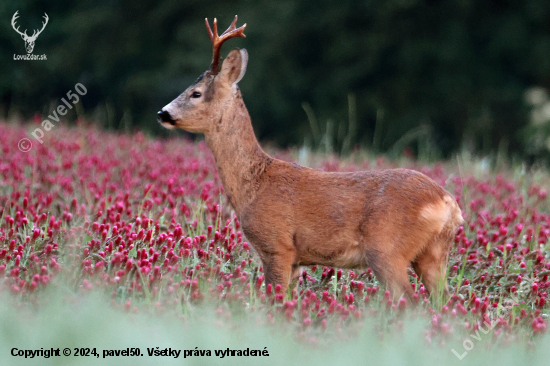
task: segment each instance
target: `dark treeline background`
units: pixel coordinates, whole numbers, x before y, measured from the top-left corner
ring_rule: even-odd
[[[60,99],[79,82],[86,86],[88,94],[83,97],[78,112],[108,128],[126,130],[136,127],[156,133],[164,133],[156,122],[156,112],[178,95],[210,66],[211,50],[203,19],[218,17],[221,33],[230,23],[235,14],[239,15],[238,25],[247,22],[246,39],[233,39],[224,46],[223,56],[235,47],[246,47],[250,55],[248,71],[240,85],[258,137],[283,146],[307,144],[346,153],[354,146],[360,145],[378,152],[421,153],[429,149],[445,157],[465,146],[482,155],[498,149],[523,157],[544,156],[550,145],[546,88],[550,88],[550,0],[499,1],[469,0],[340,0],[336,1],[244,0],[239,1],[165,0],[86,0],[74,1],[5,0],[0,3],[0,118],[30,119],[38,112],[46,116],[60,103]],[[21,15],[17,22],[21,30],[39,28],[45,11],[49,17],[49,23],[36,42],[34,54],[47,54],[47,61],[15,61],[13,54],[26,54],[22,39],[11,27],[11,18],[17,9]]]

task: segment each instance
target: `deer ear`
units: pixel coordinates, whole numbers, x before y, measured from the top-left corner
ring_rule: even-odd
[[[246,71],[248,60],[248,54],[246,49],[236,49],[231,51],[227,57],[223,62],[222,67],[220,74],[220,78],[227,83],[232,85],[237,83],[241,80],[244,75]]]

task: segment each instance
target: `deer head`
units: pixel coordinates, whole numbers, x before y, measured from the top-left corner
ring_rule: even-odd
[[[11,23],[13,28],[16,32],[20,34],[25,43],[25,47],[28,54],[32,53],[37,38],[47,25],[49,19],[46,13],[43,17],[46,20],[43,23],[42,29],[38,30],[34,30],[33,34],[30,36],[27,35],[26,30],[23,32],[19,31],[19,27],[16,28],[16,20],[19,16],[18,15],[18,10],[13,15]]]
[[[230,26],[222,35],[218,37],[217,20],[213,21],[213,32],[206,18],[205,22],[213,50],[213,55],[210,69],[205,72],[179,96],[158,112],[158,122],[168,129],[179,128],[195,133],[208,133],[221,119],[224,109],[238,92],[237,83],[241,80],[245,73],[248,60],[248,55],[245,49],[236,49],[230,52],[220,68],[221,57],[220,53],[222,44],[229,39],[236,37],[245,37],[244,32],[246,24],[236,29],[237,15]]]

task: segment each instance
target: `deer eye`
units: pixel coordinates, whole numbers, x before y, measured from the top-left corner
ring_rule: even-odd
[[[202,94],[200,92],[196,91],[194,91],[191,96],[193,98],[197,98],[201,97]]]

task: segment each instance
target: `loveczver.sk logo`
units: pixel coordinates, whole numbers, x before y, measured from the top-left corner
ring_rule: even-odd
[[[42,32],[45,28],[48,23],[49,18],[45,12],[43,17],[45,21],[41,23],[43,24],[41,30],[35,29],[32,35],[30,37],[27,33],[27,29],[23,32],[19,31],[19,26],[16,26],[16,20],[19,16],[17,10],[12,17],[11,24],[14,30],[21,36],[25,43],[25,47],[27,55],[14,55],[14,60],[47,60],[46,55],[36,55],[32,54],[35,44],[36,39]]]

